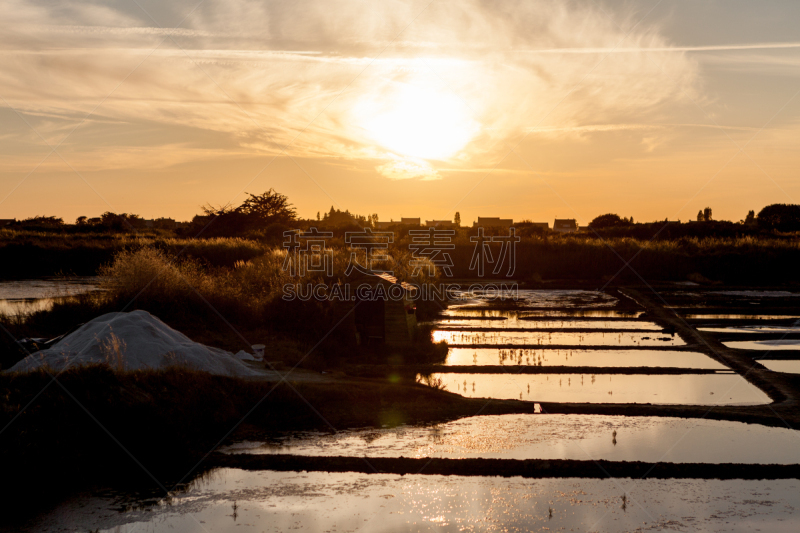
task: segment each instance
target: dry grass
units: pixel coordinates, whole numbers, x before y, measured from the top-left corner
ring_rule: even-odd
[[[233,268],[209,268],[194,260],[173,261],[168,254],[158,248],[141,248],[119,253],[112,263],[102,268],[99,273],[102,287],[112,295],[123,298],[137,298],[143,301],[158,300],[182,301],[193,295],[209,300],[234,302],[252,312],[267,304],[278,295],[283,284],[292,281],[281,269],[283,258],[281,254],[272,251],[252,260],[235,262]]]
[[[123,251],[132,251],[144,248],[154,248],[162,251],[171,257],[182,259],[193,259],[207,265],[231,267],[238,261],[253,259],[262,255],[269,249],[265,244],[252,240],[238,238],[222,239],[181,239],[166,237],[156,234],[135,235],[125,234],[80,234],[19,231],[4,229],[0,231],[0,277],[12,278],[17,277],[48,276],[60,274],[95,275],[99,267],[112,261],[115,255]]]
[[[641,240],[628,237],[600,239],[577,235],[536,236],[522,240],[516,247],[516,269],[514,275],[522,279],[527,279],[538,275],[545,279],[599,279],[619,274],[621,279],[638,280],[637,273],[647,280],[686,280],[688,275],[698,272],[710,279],[738,283],[771,283],[791,281],[796,277],[790,265],[800,260],[800,240],[782,239],[747,236],[735,238],[683,238],[671,240]],[[456,277],[469,277],[475,274],[467,269],[475,245],[459,239],[453,252]],[[493,246],[493,254],[499,252],[499,246]],[[629,268],[625,267],[627,261],[632,261]]]

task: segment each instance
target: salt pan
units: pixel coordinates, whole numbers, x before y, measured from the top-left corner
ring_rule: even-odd
[[[25,372],[48,366],[56,371],[83,365],[104,363],[118,370],[156,369],[177,366],[221,375],[242,376],[257,376],[259,372],[250,368],[230,352],[194,342],[185,335],[171,328],[146,311],[138,310],[129,313],[121,312],[109,313],[96,318],[77,329],[49,348],[29,355],[9,369],[13,372]]]

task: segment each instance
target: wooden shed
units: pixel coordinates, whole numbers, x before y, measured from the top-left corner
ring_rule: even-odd
[[[383,344],[389,346],[402,346],[412,343],[417,325],[414,298],[416,287],[400,281],[395,277],[385,273],[370,273],[357,281],[352,289],[354,298],[343,311],[349,314],[348,321],[358,344],[365,345]]]

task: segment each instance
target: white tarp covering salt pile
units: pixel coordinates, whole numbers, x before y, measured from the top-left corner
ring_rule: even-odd
[[[122,312],[105,314],[85,324],[49,348],[28,356],[9,369],[11,371],[24,372],[47,366],[56,371],[87,364],[106,363],[118,370],[155,369],[176,366],[222,375],[243,376],[256,376],[259,372],[248,367],[230,352],[196,343],[183,334],[171,328],[146,311],[137,310],[129,313]]]

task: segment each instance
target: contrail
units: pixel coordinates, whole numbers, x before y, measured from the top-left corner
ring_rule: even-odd
[[[800,48],[800,42],[789,42],[785,43],[764,43],[696,46],[654,47],[603,48],[561,48],[543,49],[515,50],[515,52],[535,54],[596,54],[619,53],[650,52],[692,52],[715,51],[757,50],[766,49],[789,49]]]

